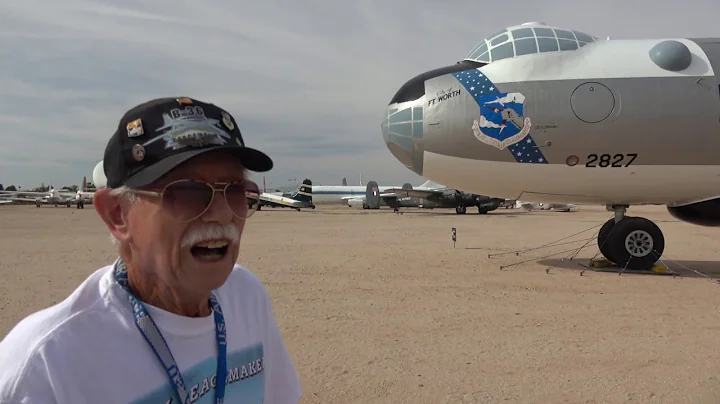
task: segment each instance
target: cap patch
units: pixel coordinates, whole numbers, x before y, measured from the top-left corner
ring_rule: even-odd
[[[141,136],[144,134],[144,130],[142,124],[142,120],[140,119],[136,119],[126,125],[127,135],[131,138]]]
[[[235,126],[230,115],[226,112],[222,110],[222,121],[225,126],[229,131],[233,131],[235,128]]]
[[[132,154],[134,159],[139,162],[143,160],[145,156],[145,148],[140,144],[135,144],[132,148]]]
[[[226,144],[231,137],[223,128],[220,124],[219,120],[207,118],[202,107],[198,106],[188,106],[182,109],[176,108],[171,110],[167,113],[163,113],[163,125],[155,131],[158,135],[144,144],[145,146],[161,140],[165,140],[165,149],[171,149],[175,150],[187,147],[203,147],[211,145],[216,145],[221,146]]]

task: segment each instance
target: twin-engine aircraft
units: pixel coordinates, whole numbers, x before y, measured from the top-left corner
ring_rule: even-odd
[[[437,184],[428,181],[415,189],[408,183],[399,188],[389,188],[382,191],[374,180],[367,183],[366,196],[362,199],[363,209],[378,209],[382,204],[393,208],[397,211],[402,207],[415,207],[427,209],[455,208],[457,214],[465,214],[468,207],[477,207],[479,214],[484,214],[497,209],[505,200],[482,195],[466,193]]]

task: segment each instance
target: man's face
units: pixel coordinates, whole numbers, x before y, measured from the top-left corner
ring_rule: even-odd
[[[217,192],[209,208],[198,218],[186,223],[180,222],[170,212],[167,205],[162,205],[160,197],[139,196],[140,201],[129,208],[127,222],[132,264],[140,270],[156,276],[170,288],[196,288],[200,291],[217,288],[223,284],[230,273],[239,255],[239,243],[246,221],[234,215],[221,192]],[[210,183],[244,181],[244,171],[237,159],[222,153],[210,153],[190,160],[153,184],[142,189],[160,192],[168,184],[177,180],[188,179]],[[176,199],[175,203],[193,204],[187,195]]]

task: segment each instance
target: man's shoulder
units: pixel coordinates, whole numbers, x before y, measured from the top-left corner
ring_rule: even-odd
[[[84,281],[63,301],[35,312],[20,320],[10,331],[0,343],[0,363],[4,364],[5,370],[12,369],[11,373],[21,373],[26,365],[43,345],[57,334],[66,335],[64,331],[74,323],[81,321],[88,314],[101,310],[105,307],[101,284],[110,267],[103,267],[94,272]],[[5,381],[0,381],[1,386]]]
[[[263,313],[270,316],[272,312],[271,298],[262,280],[254,273],[242,265],[236,264],[226,281],[216,292],[222,306],[233,307],[233,310],[238,310],[242,312],[249,312]]]
[[[233,290],[236,294],[239,289],[247,293],[254,294],[256,293],[263,296],[267,296],[267,292],[263,282],[257,275],[245,267],[236,263],[225,284],[221,288],[225,288]]]

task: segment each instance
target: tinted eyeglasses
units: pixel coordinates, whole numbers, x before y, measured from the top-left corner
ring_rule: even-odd
[[[235,216],[242,219],[246,219],[252,216],[259,207],[259,188],[254,182],[250,181],[210,183],[186,179],[172,182],[168,184],[159,192],[133,189],[132,192],[141,195],[160,197],[163,210],[181,222],[189,222],[203,215],[208,209],[214,200],[215,194],[219,192],[223,194],[226,202]]]

